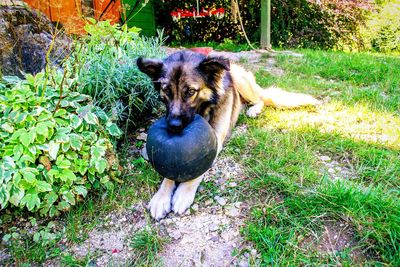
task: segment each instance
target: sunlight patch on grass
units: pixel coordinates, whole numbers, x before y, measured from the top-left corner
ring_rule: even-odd
[[[262,117],[253,122],[260,127],[265,127],[290,130],[308,127],[315,128],[324,133],[338,133],[344,137],[369,143],[381,145],[391,149],[400,150],[400,118],[390,113],[376,111],[372,111],[364,105],[360,104],[352,106],[347,106],[340,102],[333,101],[330,103],[324,104],[317,108],[312,112],[305,109],[289,110],[275,110],[271,109],[267,110],[263,113]]]

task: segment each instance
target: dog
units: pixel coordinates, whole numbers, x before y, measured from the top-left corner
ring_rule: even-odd
[[[247,116],[254,117],[260,114],[264,106],[268,105],[280,108],[291,108],[306,105],[316,105],[321,102],[309,95],[294,93],[290,93],[274,87],[264,90],[256,82],[254,75],[237,64],[231,64],[229,60],[223,57],[215,56],[207,56],[187,50],[183,50],[172,54],[163,60],[138,58],[137,63],[139,70],[150,77],[166,108],[166,118],[169,131],[178,132],[183,130],[193,119],[197,113],[207,120],[215,132],[218,144],[218,153],[221,151],[224,143],[230,135],[232,129],[235,125],[243,105],[248,105]],[[164,178],[159,189],[149,203],[149,209],[152,217],[157,220],[165,217],[171,210],[180,215],[184,213],[193,203],[196,191],[203,178],[202,176],[192,180],[177,184],[172,180]]]

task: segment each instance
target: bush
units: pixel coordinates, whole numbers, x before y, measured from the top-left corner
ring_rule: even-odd
[[[161,46],[163,42],[162,32],[159,37],[149,38],[139,36],[140,29],[136,28],[128,29],[126,25],[121,26],[117,25],[112,25],[107,21],[96,22],[92,20],[92,24],[87,24],[85,28],[89,35],[77,41],[75,51],[67,63],[67,69],[76,80],[76,87],[79,92],[92,96],[95,105],[100,106],[109,115],[115,120],[122,122],[129,118],[134,123],[141,118],[143,118],[145,113],[150,113],[159,103],[157,94],[154,90],[151,82],[148,77],[138,70],[136,63],[136,57],[141,56],[155,58],[160,58],[166,56]]]
[[[339,1],[321,0],[283,0],[271,2],[271,41],[273,46],[286,47],[322,48],[327,49],[336,48],[341,49],[345,47],[363,47],[363,40],[360,34],[360,27],[365,24],[369,12],[374,8],[374,4],[363,0],[343,0]],[[173,10],[178,8],[192,10],[195,6],[195,2],[179,1],[164,1],[158,4],[158,23],[166,29],[167,34],[171,34],[177,40],[171,39],[171,41],[180,41],[181,43],[192,42],[222,41],[227,38],[237,41],[244,41],[239,22],[234,20],[231,10],[231,0],[205,0],[200,3],[201,8],[222,7],[226,9],[225,15],[221,20],[214,17],[199,18],[201,19],[185,18],[174,22],[169,14]],[[260,37],[260,1],[250,0],[238,0],[242,19],[247,34],[253,42],[258,42]]]
[[[382,52],[400,52],[400,0],[394,0],[383,5],[382,9],[378,12],[373,14],[367,23],[363,33],[366,40],[374,50]]]
[[[112,188],[112,180],[118,173],[118,161],[113,149],[112,139],[122,134],[119,129],[102,110],[92,105],[90,97],[67,89],[62,90],[63,79],[59,74],[52,76],[54,82],[50,83],[48,77],[44,73],[40,73],[35,76],[27,75],[25,80],[11,80],[0,82],[0,205],[2,210],[10,205],[51,216],[68,209],[87,194],[90,189],[102,187]],[[63,87],[70,87],[72,81],[67,80]]]

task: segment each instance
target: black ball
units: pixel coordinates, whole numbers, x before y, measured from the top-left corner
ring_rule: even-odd
[[[168,131],[166,118],[164,117],[156,121],[151,127],[148,132],[146,148],[149,161],[156,171],[164,177],[171,179],[178,182],[184,182],[198,177],[208,170],[212,165],[217,153],[217,140],[214,131],[207,121],[199,115],[195,115],[194,120],[179,133],[172,133]]]

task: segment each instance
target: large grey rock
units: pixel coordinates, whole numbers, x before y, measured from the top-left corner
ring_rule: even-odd
[[[4,75],[15,75],[21,77],[26,73],[36,74],[46,67],[46,54],[49,49],[53,39],[53,34],[57,32],[54,26],[46,16],[24,5],[0,5],[0,69]],[[50,53],[49,59],[52,64],[58,64],[67,55],[71,40],[63,34],[57,34],[53,47]]]

